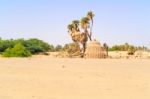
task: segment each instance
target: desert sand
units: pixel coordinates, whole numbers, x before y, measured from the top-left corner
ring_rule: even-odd
[[[148,59],[94,59],[64,58],[52,58],[48,56],[41,56],[43,57],[23,58],[0,58],[0,99],[150,99],[150,60]]]

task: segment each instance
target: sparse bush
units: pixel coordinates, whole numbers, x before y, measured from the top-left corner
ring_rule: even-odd
[[[63,49],[65,51],[69,54],[70,57],[75,56],[79,56],[81,52],[81,51],[80,47],[78,43],[69,43],[71,44],[66,44]]]
[[[130,55],[134,55],[134,54],[136,50],[134,47],[130,47],[127,54]]]

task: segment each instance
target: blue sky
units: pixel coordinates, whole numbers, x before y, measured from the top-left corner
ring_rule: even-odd
[[[38,38],[43,40],[51,44],[63,44],[72,42],[70,37],[67,32],[67,26],[71,21],[75,19],[79,19],[86,15],[87,11],[92,10],[95,14],[94,21],[93,34],[93,38],[97,39],[102,43],[106,42],[109,46],[116,44],[122,44],[126,42],[137,45],[144,45],[150,47],[150,1],[148,0],[0,0],[0,37],[4,39],[17,38]]]

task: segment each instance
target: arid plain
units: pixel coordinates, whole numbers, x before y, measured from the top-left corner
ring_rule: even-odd
[[[150,99],[150,59],[91,59],[69,58],[52,58],[48,56],[38,56],[40,57],[26,58],[0,58],[0,99]]]

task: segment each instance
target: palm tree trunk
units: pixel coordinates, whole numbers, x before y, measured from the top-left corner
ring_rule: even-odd
[[[83,53],[85,53],[86,47],[86,43],[83,43]]]
[[[85,34],[89,37],[90,41],[92,41],[91,37],[87,29],[87,27],[84,32],[85,32]]]
[[[90,37],[92,41],[91,35],[92,37],[92,33],[93,23],[93,19],[91,19],[92,23],[90,29]]]

